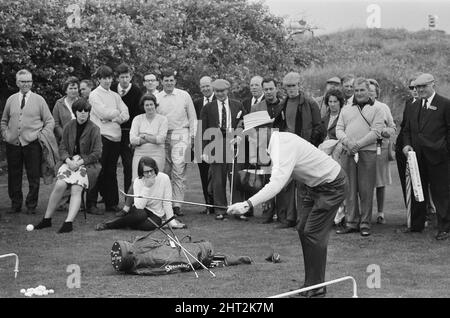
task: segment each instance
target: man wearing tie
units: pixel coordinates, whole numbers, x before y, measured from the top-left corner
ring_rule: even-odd
[[[55,123],[49,108],[43,97],[31,91],[32,83],[32,74],[27,70],[19,70],[16,75],[16,83],[19,88],[19,92],[10,96],[6,102],[1,121],[1,130],[2,136],[6,143],[6,152],[8,171],[8,193],[12,203],[12,209],[8,212],[13,213],[19,213],[23,204],[22,181],[23,165],[25,165],[29,186],[29,191],[26,200],[27,214],[35,214],[38,201],[42,156],[42,149],[38,139],[39,134],[43,131],[53,134],[54,127]]]
[[[255,76],[251,79],[250,84],[250,91],[253,97],[245,99],[243,102],[244,109],[246,110],[246,113],[250,113],[251,107],[252,106],[257,104],[264,100],[264,95],[262,85],[263,78],[260,76]]]
[[[194,101],[194,105],[197,115],[197,119],[201,119],[200,116],[202,108],[209,103],[216,99],[212,86],[212,80],[210,76],[205,76],[200,79],[200,89],[204,97],[198,99]],[[206,204],[212,204],[213,201],[212,192],[209,186],[209,163],[202,161],[198,163],[204,198]],[[209,207],[200,213],[209,214],[213,212]],[[198,129],[197,132],[200,133],[202,129]],[[201,122],[199,120],[199,125]]]
[[[216,98],[217,99],[204,106],[201,112],[202,127],[203,133],[203,160],[210,163],[211,185],[213,196],[213,204],[227,207],[226,188],[227,175],[231,183],[231,175],[233,155],[230,149],[230,142],[234,135],[235,129],[242,126],[242,119],[245,114],[245,110],[240,102],[228,98],[228,91],[230,87],[230,83],[223,79],[217,79],[212,84]],[[231,184],[231,190],[233,194],[233,202],[238,202],[242,200],[242,194]],[[216,220],[224,220],[226,216],[226,210],[216,210]],[[233,180],[236,180],[237,171],[240,169],[240,165],[236,163],[234,171],[235,175]],[[210,138],[214,135],[214,139]]]
[[[418,210],[411,210],[411,231],[420,232],[424,229],[426,218],[426,203],[428,199],[428,191],[426,191],[426,185],[430,184],[430,190],[436,209],[438,232],[436,236],[436,240],[444,240],[450,238],[449,181],[448,169],[450,150],[450,100],[436,93],[434,88],[435,84],[434,77],[430,74],[421,74],[414,82],[419,98],[412,106],[411,112],[405,123],[403,140],[404,144],[403,153],[407,156],[409,151],[415,151],[417,158],[420,174],[421,182],[424,188],[425,201],[418,204]]]

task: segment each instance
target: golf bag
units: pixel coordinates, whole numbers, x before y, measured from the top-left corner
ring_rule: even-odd
[[[181,248],[170,244],[169,240],[164,240],[147,237],[137,239],[133,242],[123,241],[115,241],[111,250],[111,261],[115,270],[123,273],[141,275],[158,275],[174,273],[178,272],[191,271],[192,269]],[[209,266],[212,262],[214,253],[212,243],[205,241],[193,242],[183,243],[183,247],[187,250],[206,266]],[[189,256],[190,261],[196,270],[202,267],[196,260]]]

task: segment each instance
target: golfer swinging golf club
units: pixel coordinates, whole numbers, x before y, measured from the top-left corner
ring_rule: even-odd
[[[293,178],[305,184],[310,197],[310,201],[303,201],[302,215],[297,228],[303,251],[305,271],[305,280],[303,288],[322,283],[325,279],[325,273],[328,241],[330,232],[337,209],[344,200],[347,189],[346,175],[337,162],[320,150],[302,138],[292,133],[273,131],[272,126],[273,120],[265,110],[244,115],[244,132],[255,138],[257,132],[260,141],[257,147],[264,147],[271,159],[272,168],[270,181],[257,193],[246,201],[233,204],[228,208],[227,213],[240,215],[246,213],[250,207],[255,206],[269,200],[279,193],[288,182]],[[326,293],[326,286],[301,293],[305,297],[323,297]],[[257,150],[261,153],[261,149]]]

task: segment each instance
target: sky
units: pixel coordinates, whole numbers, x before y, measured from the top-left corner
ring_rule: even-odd
[[[264,2],[273,14],[287,18],[288,21],[291,20],[297,21],[303,18],[309,24],[318,28],[314,33],[317,35],[335,32],[345,30],[354,27],[367,27],[367,21],[369,17],[374,11],[367,12],[368,6],[372,4],[378,5],[380,12],[380,20],[381,28],[404,28],[411,31],[417,31],[423,29],[428,29],[428,14],[437,15],[437,20],[436,29],[450,33],[450,0],[411,0],[409,1],[403,0],[293,0],[265,0]]]

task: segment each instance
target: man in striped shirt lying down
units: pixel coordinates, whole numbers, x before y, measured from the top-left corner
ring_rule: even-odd
[[[347,176],[338,163],[329,156],[302,138],[292,133],[275,131],[271,129],[273,120],[265,110],[244,115],[244,133],[259,134],[259,147],[264,147],[270,157],[272,165],[271,177],[269,183],[257,193],[246,201],[233,204],[228,209],[227,213],[240,215],[246,213],[250,207],[255,206],[272,198],[281,191],[292,178],[305,184],[312,200],[302,202],[304,211],[297,228],[303,251],[305,270],[305,278],[304,287],[324,283],[328,241],[334,218],[339,206],[344,200],[347,189]],[[325,296],[326,292],[326,286],[302,293],[302,296],[309,297]]]

